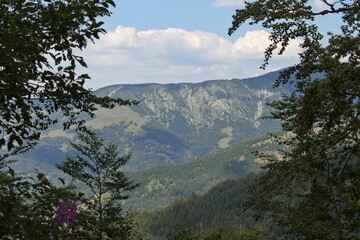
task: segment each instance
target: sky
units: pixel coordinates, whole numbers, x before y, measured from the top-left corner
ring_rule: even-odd
[[[88,65],[86,72],[93,78],[87,82],[85,86],[94,90],[110,85],[119,84],[158,83],[199,82],[208,80],[242,78],[257,76],[292,65],[298,61],[299,41],[294,40],[282,56],[275,55],[266,70],[259,69],[263,61],[265,49],[269,42],[267,32],[259,26],[243,26],[232,36],[227,36],[227,30],[231,25],[232,17],[236,9],[244,7],[244,0],[125,0],[116,0],[117,7],[112,9],[113,15],[104,19],[107,34],[102,36],[95,44],[90,43],[82,53]],[[326,17],[318,22],[322,27],[331,29],[333,25],[331,18]],[[310,0],[315,8],[320,9],[324,8],[320,0]]]

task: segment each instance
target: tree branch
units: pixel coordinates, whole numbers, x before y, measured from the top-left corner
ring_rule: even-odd
[[[335,11],[334,4],[335,6],[335,3],[331,4],[326,0],[322,0],[324,3],[330,7],[332,11]]]
[[[349,155],[347,159],[346,159],[344,164],[338,176],[339,177],[343,174],[349,163],[352,158],[353,154],[354,156],[354,151],[358,148],[359,144],[359,143],[355,145],[355,146]]]
[[[356,10],[359,10],[360,8],[358,7],[345,8],[341,8],[335,9],[332,4],[331,6],[330,4],[331,10],[324,10],[320,12],[315,12],[311,14],[314,16],[321,15],[325,15],[329,14],[345,12]]]

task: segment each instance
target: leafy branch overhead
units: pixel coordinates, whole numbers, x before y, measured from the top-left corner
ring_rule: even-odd
[[[10,151],[22,146],[31,146],[39,139],[40,131],[47,129],[51,125],[57,123],[58,119],[54,118],[54,113],[61,113],[67,118],[63,123],[65,130],[73,125],[80,129],[84,127],[83,122],[79,118],[79,113],[86,113],[92,116],[97,104],[110,108],[116,105],[129,105],[138,103],[127,100],[95,97],[90,90],[84,88],[84,82],[91,78],[86,74],[76,74],[77,65],[86,67],[86,61],[77,53],[87,47],[88,41],[93,41],[105,32],[101,18],[112,15],[109,8],[115,6],[114,0],[97,0],[93,1],[71,0],[64,1],[56,0],[39,1],[29,0],[21,0],[19,1],[2,1],[0,8],[0,141],[0,148],[4,146]]]
[[[314,1],[298,0],[286,0],[282,1],[274,0],[258,0],[260,1],[246,2],[244,9],[238,9],[234,15],[232,25],[227,32],[231,36],[239,27],[248,22],[249,25],[255,25],[259,24],[271,31],[270,36],[271,43],[268,47],[265,53],[265,58],[263,68],[267,65],[274,51],[280,47],[279,55],[283,53],[291,40],[298,38],[303,40],[301,47],[305,50],[311,51],[311,48],[315,51],[318,47],[319,41],[323,39],[323,34],[318,31],[318,27],[314,21],[315,17],[330,14],[342,14],[346,21],[352,22],[351,18],[355,17],[360,10],[360,8],[356,2],[343,0],[330,4],[329,1],[321,0],[328,8],[319,12],[313,10],[311,3]]]
[[[294,91],[283,99],[270,104],[275,110],[271,117],[282,120],[284,130],[292,133],[286,138],[279,137],[279,143],[290,146],[289,151],[285,152],[285,161],[272,161],[266,166],[267,170],[252,190],[254,195],[243,206],[243,210],[255,209],[271,213],[275,224],[282,228],[284,239],[358,239],[359,228],[360,190],[359,186],[360,178],[359,148],[360,140],[360,100],[360,61],[360,1],[320,1],[327,8],[321,11],[315,11],[311,5],[312,1],[298,0],[260,0],[246,3],[245,9],[237,10],[233,18],[233,24],[229,31],[229,35],[248,21],[250,25],[259,24],[269,30],[271,43],[266,50],[263,68],[265,68],[277,47],[282,55],[292,38],[301,40],[300,63],[283,70],[274,87],[289,83],[293,85]],[[324,16],[341,18],[341,26],[329,33],[322,33],[315,20]]]

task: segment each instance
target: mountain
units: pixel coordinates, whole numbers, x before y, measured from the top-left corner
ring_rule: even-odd
[[[178,199],[187,198],[194,194],[201,194],[205,193],[213,187],[222,182],[231,179],[237,179],[246,175],[251,172],[258,172],[265,161],[254,153],[258,151],[279,156],[279,152],[276,150],[278,146],[269,135],[263,136],[240,142],[226,149],[220,150],[200,158],[184,163],[176,165],[171,165],[144,170],[127,172],[127,175],[136,182],[141,184],[131,194],[125,205],[127,209],[135,211],[154,211],[166,207],[172,202]]]
[[[139,106],[128,107],[124,106],[110,110],[106,109],[98,109],[95,118],[87,121],[88,126],[94,128],[99,135],[118,144],[123,153],[131,153],[132,157],[126,167],[127,170],[139,170],[168,165],[176,165],[230,146],[240,141],[264,134],[269,131],[275,131],[280,129],[279,122],[261,118],[269,114],[270,110],[266,103],[279,98],[289,92],[284,88],[273,89],[272,86],[279,73],[274,72],[262,76],[246,79],[218,80],[207,81],[199,83],[116,85],[105,87],[96,91],[96,95],[127,99],[134,99],[140,101]],[[40,142],[36,148],[20,157],[27,160],[27,164],[18,163],[19,168],[26,171],[34,167],[43,172],[48,172],[50,177],[57,177],[58,173],[53,165],[74,154],[69,144],[69,140],[73,139],[74,135],[73,131],[63,132],[60,127],[55,126],[43,134]]]

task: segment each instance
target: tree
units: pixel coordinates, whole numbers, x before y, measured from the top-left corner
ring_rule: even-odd
[[[317,13],[310,4],[311,1],[299,0],[259,0],[246,4],[244,9],[237,10],[233,18],[233,23],[229,31],[230,35],[248,20],[250,24],[260,24],[271,31],[270,36],[271,43],[265,52],[264,69],[269,62],[275,50],[279,48],[282,55],[292,38],[301,40],[300,63],[283,70],[274,87],[289,83],[294,85],[294,91],[288,96],[283,96],[282,100],[269,104],[276,109],[271,117],[282,120],[284,130],[293,133],[286,138],[278,136],[279,143],[288,146],[284,161],[270,160],[266,166],[267,170],[252,188],[253,197],[242,206],[244,210],[254,208],[261,211],[270,212],[275,224],[281,227],[283,232],[281,236],[285,239],[358,239],[360,232],[360,165],[359,161],[360,127],[360,70],[359,66],[360,52],[360,1],[335,1],[320,0],[328,8]],[[331,14],[341,16],[342,22],[340,29],[335,29],[324,38],[315,22],[316,18]]]
[[[74,143],[70,144],[81,154],[73,158],[69,158],[59,166],[60,169],[85,185],[91,191],[81,201],[81,210],[79,213],[79,225],[77,235],[90,239],[129,239],[131,235],[131,221],[125,217],[122,211],[122,201],[129,197],[125,193],[134,189],[137,185],[130,181],[121,170],[121,167],[128,162],[130,156],[118,157],[119,153],[116,145],[112,143],[106,144],[102,138],[97,137],[94,133],[86,132],[77,137],[83,143]]]
[[[87,74],[77,75],[78,66],[86,67],[86,63],[79,53],[86,48],[88,41],[93,41],[105,32],[101,18],[111,15],[110,8],[115,6],[114,0],[1,0],[0,5],[0,153],[0,219],[1,223],[0,232],[1,239],[46,239],[59,238],[61,231],[49,232],[49,223],[54,215],[57,204],[65,202],[59,200],[75,197],[67,189],[57,188],[48,181],[44,174],[37,174],[38,179],[29,179],[18,175],[10,168],[6,170],[9,156],[31,149],[36,144],[41,132],[47,129],[53,124],[62,124],[64,129],[68,129],[73,126],[77,130],[85,130],[83,114],[93,117],[97,106],[112,108],[116,105],[129,105],[138,103],[133,101],[94,96],[89,89],[84,88],[84,82],[90,78]],[[62,238],[66,238],[67,230],[65,229]]]
[[[120,99],[100,98],[94,96],[90,90],[84,88],[84,81],[90,78],[87,74],[76,75],[76,70],[78,65],[86,67],[85,61],[78,53],[86,47],[88,40],[93,41],[106,31],[102,27],[103,23],[100,19],[111,14],[109,10],[110,6],[116,6],[113,0],[97,0],[93,1],[75,0],[2,0],[0,6],[0,143],[0,149],[4,146],[13,153],[19,152],[22,148],[28,149],[36,143],[40,136],[40,131],[47,129],[50,125],[58,122],[53,113],[63,114],[67,119],[62,123],[65,129],[74,126],[82,130],[84,121],[78,118],[80,113],[85,113],[92,116],[97,104],[110,108],[117,104],[134,104],[136,101],[125,101]]]
[[[71,188],[63,186],[59,188],[47,180],[44,174],[38,173],[35,178],[24,177],[18,174],[12,169],[8,167],[8,170],[1,170],[0,173],[0,200],[0,239],[61,239],[58,237],[62,236],[62,239],[73,239],[71,238],[65,238],[66,235],[64,231],[52,231],[51,225],[55,211],[60,199],[76,199],[76,196],[72,193]]]

